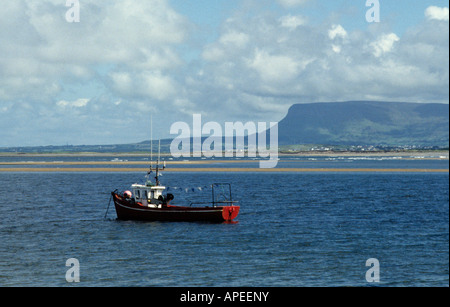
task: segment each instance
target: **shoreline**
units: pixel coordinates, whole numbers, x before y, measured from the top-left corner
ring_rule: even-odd
[[[382,156],[389,157],[399,157],[403,156],[418,157],[436,157],[436,156],[449,158],[449,150],[429,150],[431,151],[423,150],[419,150],[417,151],[390,151],[382,152],[378,151],[368,152],[357,152],[345,151],[341,152],[331,151],[310,151],[287,153],[286,152],[278,153],[278,157],[294,156],[303,157],[312,157],[316,156],[327,157],[350,156],[371,156],[378,157]],[[145,152],[139,153],[134,152],[126,153],[116,153],[112,152],[108,153],[88,152],[60,153],[16,153],[0,152],[0,158],[3,157],[135,157],[148,157],[151,155]],[[172,157],[171,153],[161,153],[161,157]],[[220,159],[222,157],[216,157],[216,159]],[[248,157],[246,153],[244,158]],[[185,159],[192,158],[192,156],[187,158]],[[156,157],[154,153],[154,158]]]
[[[373,173],[448,173],[449,169],[409,169],[405,168],[399,169],[373,168],[275,168],[271,169],[251,168],[173,168],[171,169],[164,170],[164,172],[202,172],[245,172],[250,173],[254,172],[263,173],[275,173],[279,172],[284,173],[327,172],[344,172],[348,173],[355,172],[359,173],[364,172]],[[26,172],[32,173],[37,172],[47,173],[52,172],[58,172],[62,173],[66,172],[73,173],[89,173],[93,172],[104,173],[111,173],[116,172],[121,173],[143,173],[148,171],[148,168],[0,168],[0,173],[17,172],[21,173]]]
[[[156,161],[116,161],[112,160],[110,161],[27,161],[5,162],[0,161],[0,166],[44,166],[56,168],[70,166],[70,167],[77,166],[128,166],[139,165],[156,164]],[[252,160],[242,159],[236,160],[232,159],[226,160],[221,160],[217,159],[211,160],[204,159],[206,160],[197,160],[165,161],[163,162],[167,165],[181,166],[185,165],[190,166],[204,165],[221,164],[233,164],[252,163],[256,164],[263,160]],[[425,157],[422,155],[415,157],[403,157],[402,160],[449,160],[448,156],[432,157]],[[293,162],[291,160],[284,160],[280,158],[277,163]],[[302,163],[315,163],[317,160],[306,160]],[[326,163],[332,161],[321,161],[321,163]],[[314,156],[306,156],[310,158]]]

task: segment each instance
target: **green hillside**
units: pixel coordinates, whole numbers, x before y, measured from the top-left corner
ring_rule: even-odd
[[[301,144],[359,145],[388,145],[397,146],[402,145],[435,146],[448,147],[449,141],[449,104],[426,103],[422,104],[414,103],[384,102],[352,101],[350,102],[320,103],[296,104],[291,107],[287,115],[279,124],[279,141],[280,145]]]

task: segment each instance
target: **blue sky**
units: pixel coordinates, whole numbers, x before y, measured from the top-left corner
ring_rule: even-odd
[[[106,144],[138,142],[149,138],[151,113],[154,121],[154,135],[168,138],[171,124],[177,121],[192,121],[192,113],[201,113],[204,121],[280,121],[292,104],[324,101],[373,100],[449,103],[448,77],[449,38],[448,1],[436,0],[380,0],[380,23],[368,23],[365,17],[367,9],[365,0],[195,0],[113,0],[106,2],[80,0],[80,23],[67,23],[65,0],[17,0],[4,3],[0,14],[0,147],[71,144]]]
[[[351,30],[358,29],[363,29],[369,26],[365,18],[365,13],[370,8],[365,5],[365,0],[340,0],[318,1],[307,1],[302,5],[287,7],[283,7],[278,1],[273,1],[257,0],[264,5],[258,6],[260,11],[269,11],[278,15],[289,14],[295,15],[299,14],[307,16],[312,22],[321,23],[333,14],[338,15],[337,20],[341,22],[343,26]],[[245,3],[253,1],[227,0],[199,0],[195,1],[179,0],[170,0],[170,4],[178,11],[187,17],[203,29],[206,29],[206,39],[211,40],[218,35],[222,22],[235,12],[241,8],[246,7]],[[400,34],[410,27],[422,21],[424,16],[424,11],[431,6],[448,6],[448,1],[436,0],[380,0],[380,13],[384,23],[389,23],[392,28],[396,33]]]

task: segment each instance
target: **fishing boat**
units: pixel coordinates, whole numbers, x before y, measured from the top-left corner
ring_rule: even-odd
[[[212,193],[212,198],[211,202],[207,202],[191,203],[186,206],[180,206],[171,204],[175,196],[170,193],[165,193],[166,187],[162,185],[159,180],[160,172],[160,161],[158,156],[158,160],[156,165],[154,181],[149,180],[149,176],[153,171],[152,163],[150,163],[150,169],[146,177],[146,182],[143,184],[132,184],[131,189],[124,192],[115,191],[111,192],[111,198],[114,203],[117,216],[119,220],[160,221],[195,221],[218,222],[231,222],[236,218],[241,207],[234,204],[238,201],[232,201],[231,184],[227,183],[215,183],[211,185]],[[215,193],[220,188],[221,193]],[[162,169],[166,168],[165,161]],[[227,190],[226,194],[223,192]]]

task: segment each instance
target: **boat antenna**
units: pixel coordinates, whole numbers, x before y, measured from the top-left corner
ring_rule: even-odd
[[[148,173],[149,175],[152,171],[153,152],[152,148],[153,146],[153,132],[152,125],[153,127],[152,120],[152,113],[151,116],[151,131],[150,148],[150,168]]]
[[[155,179],[156,181],[156,185],[159,186],[159,167],[160,151],[160,142],[159,140],[158,155],[156,167],[156,175]]]
[[[159,178],[160,159],[160,152],[161,142],[159,138],[159,140],[158,155],[156,167],[156,174],[155,178],[156,182],[156,186],[158,186],[160,185]],[[162,167],[163,171],[165,168],[165,162],[164,165]]]

